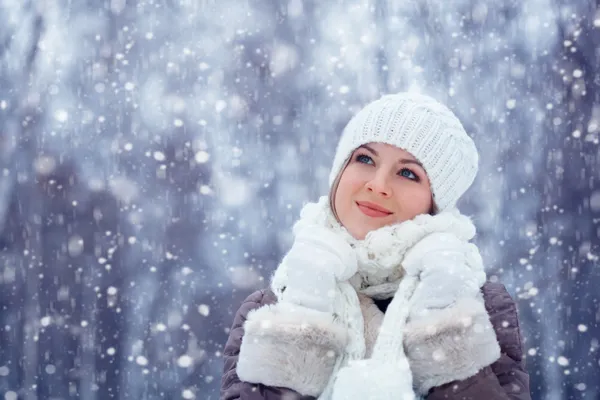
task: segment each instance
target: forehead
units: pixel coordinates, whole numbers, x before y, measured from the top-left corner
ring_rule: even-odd
[[[378,155],[383,157],[390,156],[390,157],[406,159],[411,160],[417,160],[411,153],[403,149],[393,145],[385,143],[375,142],[370,142],[365,145],[378,153]]]

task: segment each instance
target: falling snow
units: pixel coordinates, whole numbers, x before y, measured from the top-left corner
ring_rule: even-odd
[[[193,360],[190,356],[186,355],[183,355],[177,360],[177,364],[182,368],[188,368],[193,365]]]
[[[210,311],[210,309],[208,305],[204,304],[198,306],[198,311],[202,316],[206,317],[209,315]]]
[[[569,361],[566,357],[562,356],[559,356],[557,359],[557,363],[561,366],[565,367],[569,365]]]

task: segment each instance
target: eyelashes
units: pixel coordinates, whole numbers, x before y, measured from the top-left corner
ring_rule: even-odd
[[[363,154],[359,154],[355,157],[355,161],[367,164],[369,160],[372,164],[373,162],[373,161],[371,157],[367,155]]]
[[[420,182],[421,180],[419,176],[415,172],[409,168],[404,167],[399,171],[397,175],[407,178],[416,182]],[[363,164],[374,165],[373,159],[369,156],[365,154],[358,153],[354,158],[355,162],[361,163]]]
[[[404,176],[415,181],[416,182],[420,182],[420,179],[417,174],[412,171],[412,170],[408,168],[404,168],[398,173],[402,176]],[[406,175],[403,174],[406,172],[411,173],[413,177],[414,175],[414,178],[412,178]]]

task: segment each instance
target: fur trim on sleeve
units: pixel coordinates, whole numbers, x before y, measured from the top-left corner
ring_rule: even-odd
[[[459,301],[452,306],[446,309],[431,311],[428,315],[409,322],[406,327],[405,346],[412,370],[415,387],[420,394],[427,394],[430,389],[455,380],[463,380],[474,375],[480,370],[496,361],[500,356],[500,349],[496,335],[482,301],[478,299],[465,299]]]
[[[282,302],[276,304],[262,307],[249,313],[244,326],[245,332],[242,342],[237,367],[237,374],[244,381],[272,386],[285,387],[307,396],[318,396],[326,386],[334,368],[338,354],[343,351],[347,341],[347,331],[335,321],[333,315],[286,303]]]

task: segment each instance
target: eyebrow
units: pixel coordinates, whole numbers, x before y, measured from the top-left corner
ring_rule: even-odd
[[[405,164],[413,164],[417,165],[423,169],[424,172],[425,170],[423,166],[418,160],[410,159],[400,159],[399,162]],[[359,148],[364,148],[372,153],[376,156],[379,156],[378,152],[366,144],[364,145],[359,146]]]

